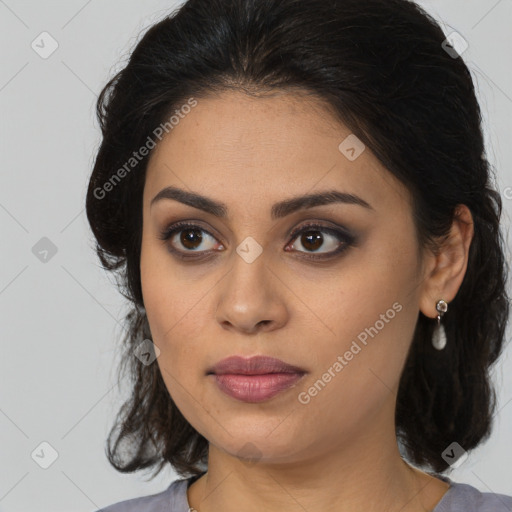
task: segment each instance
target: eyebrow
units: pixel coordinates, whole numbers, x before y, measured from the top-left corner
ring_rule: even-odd
[[[367,202],[356,195],[335,190],[329,190],[323,192],[293,197],[274,204],[271,209],[271,219],[274,220],[287,216],[301,209],[311,208],[317,206],[339,203],[358,205],[367,209],[375,212],[374,208]],[[173,186],[169,186],[161,190],[152,200],[150,204],[150,208],[157,202],[164,199],[175,200],[184,204],[204,211],[217,217],[226,218],[228,213],[228,208],[226,204],[196,193],[187,191]]]

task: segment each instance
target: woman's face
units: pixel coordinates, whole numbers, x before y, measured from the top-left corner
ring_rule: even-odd
[[[394,435],[394,405],[400,374],[417,320],[424,279],[414,226],[409,193],[354,137],[314,100],[288,93],[265,98],[253,98],[237,92],[227,92],[215,98],[201,99],[156,146],[148,165],[143,200],[143,230],[141,268],[143,296],[153,340],[160,352],[157,362],[170,395],[188,422],[214,446],[234,456],[246,453],[265,461],[291,462],[331,452],[336,447],[362,439]],[[305,371],[291,386],[261,401],[236,398],[221,390],[214,375],[207,374],[213,365],[230,355],[276,357]],[[223,204],[225,216],[166,197],[152,201],[167,186]],[[324,203],[274,206],[300,197],[333,191],[356,196],[362,201]],[[165,242],[160,236],[179,221],[193,224],[172,234]],[[293,231],[314,223],[297,235]]]

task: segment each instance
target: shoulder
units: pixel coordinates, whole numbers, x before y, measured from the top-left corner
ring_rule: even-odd
[[[118,502],[98,510],[95,512],[141,512],[142,510],[145,512],[187,512],[189,510],[186,491],[190,478],[186,479],[182,478],[172,482],[167,489],[159,493],[147,496],[139,497]]]
[[[433,512],[512,512],[512,496],[496,493],[479,491],[478,489],[468,484],[454,482],[450,481],[451,486],[436,507]]]

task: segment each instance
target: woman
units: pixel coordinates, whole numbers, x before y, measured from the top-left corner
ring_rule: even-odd
[[[87,213],[102,264],[120,277],[121,290],[133,307],[127,318],[125,365],[133,381],[133,394],[120,412],[109,438],[108,457],[113,466],[124,473],[155,466],[157,474],[168,462],[181,477],[161,493],[114,504],[103,511],[278,511],[385,511],[511,510],[512,498],[451,481],[443,472],[458,465],[490,432],[495,403],[488,370],[501,354],[509,311],[505,285],[507,271],[500,228],[501,198],[491,185],[491,170],[484,153],[480,112],[469,72],[458,51],[460,40],[446,38],[436,21],[408,0],[280,0],[189,0],[175,13],[151,27],[134,50],[126,67],[104,87],[97,104],[103,137],[88,188]]]

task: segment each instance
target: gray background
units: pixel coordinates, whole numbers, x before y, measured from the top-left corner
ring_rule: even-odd
[[[122,331],[119,321],[124,310],[122,298],[97,262],[84,211],[86,185],[100,137],[93,106],[101,87],[122,65],[143,31],[179,3],[158,0],[48,1],[0,0],[0,40],[3,60],[0,68],[1,142],[2,169],[0,191],[0,220],[2,232],[2,264],[0,268],[0,304],[2,332],[0,424],[1,439],[0,510],[4,512],[31,511],[91,511],[110,503],[163,490],[177,476],[169,469],[151,482],[145,482],[142,474],[122,475],[109,466],[104,453],[105,437],[126,390],[115,386],[117,341]],[[489,159],[498,169],[498,185],[505,202],[504,226],[508,241],[512,204],[512,146],[512,75],[510,71],[512,0],[425,0],[420,3],[442,23],[446,34],[456,29],[470,44],[463,56],[472,71],[483,111]],[[454,480],[469,483],[482,490],[512,494],[510,471],[512,456],[512,350],[509,346],[494,373],[499,387],[499,411],[491,438],[450,475]],[[60,46],[48,59],[42,59],[30,45],[44,30],[50,33]],[[40,442],[47,441],[59,455],[51,466],[44,470],[30,457],[34,450],[43,458]],[[31,250],[45,236],[55,245],[57,252],[43,264]]]

